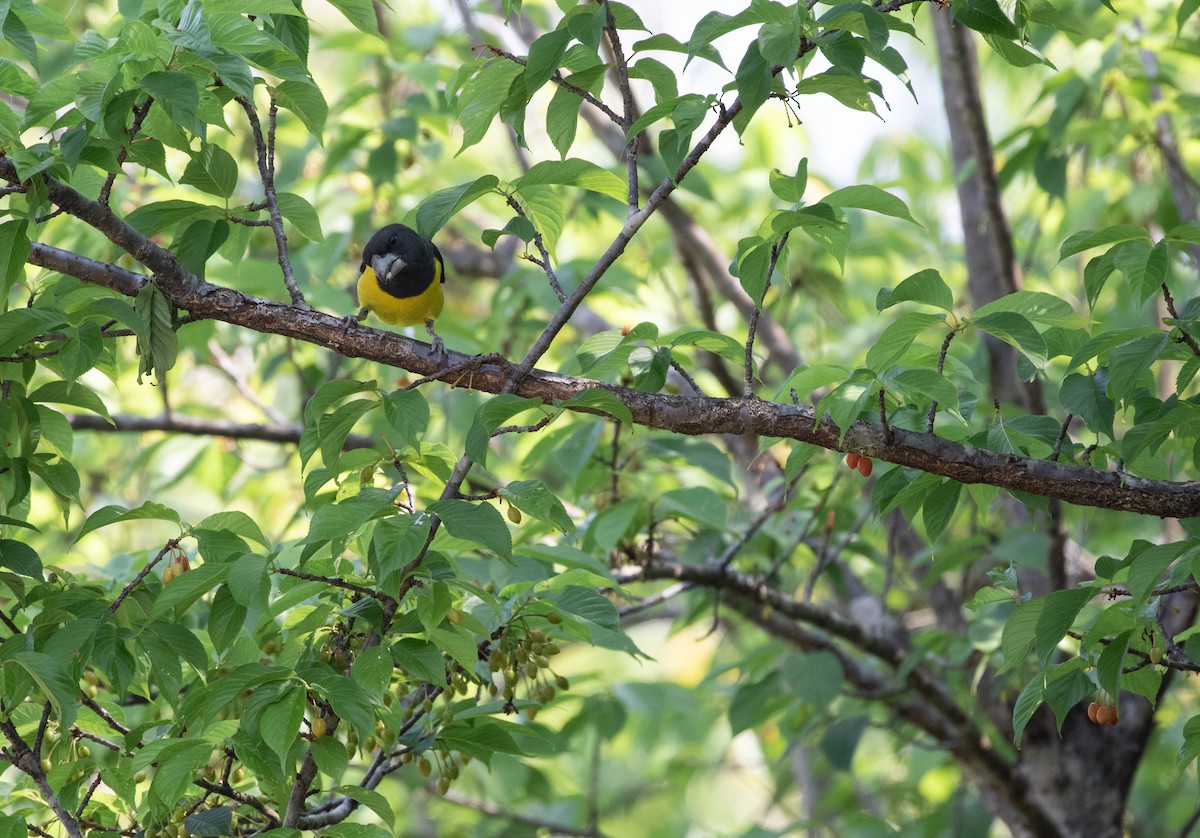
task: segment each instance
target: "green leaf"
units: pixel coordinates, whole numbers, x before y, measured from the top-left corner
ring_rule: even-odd
[[[660,495],[659,504],[664,511],[673,512],[678,516],[691,519],[698,522],[703,526],[724,527],[726,519],[726,502],[722,497],[710,488],[701,486],[694,486],[668,490]]]
[[[509,482],[507,486],[500,489],[500,496],[521,511],[549,524],[559,531],[573,537],[575,533],[575,524],[561,502],[540,479]]]
[[[65,331],[66,338],[61,347],[58,357],[64,376],[69,382],[73,382],[93,367],[102,356],[104,349],[104,339],[101,333],[99,324],[89,321],[81,324],[77,327],[68,327]]]
[[[154,621],[166,615],[170,612],[181,613],[207,593],[226,581],[232,568],[230,563],[205,563],[182,574],[166,585],[155,601],[150,613],[149,620]]]
[[[528,219],[542,236],[547,250],[553,255],[556,250],[558,240],[566,223],[566,214],[565,201],[552,186],[535,187],[527,185],[514,196]]]
[[[1021,603],[1006,620],[1001,639],[1001,645],[1004,661],[1003,671],[1013,668],[1024,663],[1037,638],[1037,629],[1045,603],[1045,599],[1036,599]]]
[[[1044,667],[1048,664],[1059,643],[1073,624],[1081,609],[1094,595],[1095,591],[1086,589],[1076,589],[1058,590],[1045,597],[1035,628],[1035,644],[1039,654],[1040,664]]]
[[[1144,604],[1168,567],[1182,552],[1187,542],[1174,542],[1166,544],[1150,546],[1133,556],[1129,564],[1128,575],[1128,585],[1131,598],[1136,605]]]
[[[39,581],[43,581],[43,566],[39,555],[34,549],[25,543],[9,539],[0,539],[0,567],[8,568],[16,573]]]
[[[304,686],[295,683],[277,699],[266,707],[258,718],[259,732],[263,741],[278,757],[281,768],[285,768],[288,754],[299,733],[305,709],[306,699]]]
[[[380,402],[373,399],[356,399],[340,406],[330,413],[322,417],[317,424],[317,436],[324,464],[331,469],[337,469],[341,454],[347,439],[353,428],[364,416],[380,407]]]
[[[81,384],[57,380],[46,383],[29,395],[30,401],[37,403],[48,403],[68,405],[81,408],[97,414],[112,424],[112,420],[104,403],[94,391]]]
[[[585,389],[559,405],[564,408],[571,409],[583,408],[588,412],[598,413],[610,416],[627,425],[633,425],[632,412],[614,393],[598,386]]]
[[[266,548],[270,549],[273,545],[266,537],[259,526],[250,516],[243,512],[235,510],[215,513],[205,518],[192,529],[199,530],[222,530],[234,533],[254,541]]]
[[[796,87],[796,95],[808,95],[822,93],[830,96],[848,108],[878,115],[877,110],[871,94],[882,96],[882,89],[878,82],[861,75],[847,75],[838,69],[804,78]]]
[[[416,211],[415,229],[423,236],[431,238],[455,215],[465,207],[484,195],[496,191],[500,180],[493,175],[483,175],[472,181],[438,191],[423,200]]]
[[[866,361],[868,367],[879,372],[885,371],[900,359],[912,344],[917,336],[930,327],[944,322],[944,316],[914,312],[905,312],[888,326],[868,351]]]
[[[477,410],[472,424],[467,433],[465,444],[465,453],[482,466],[486,466],[490,440],[494,431],[514,416],[529,410],[540,408],[545,404],[538,398],[524,398],[511,394],[500,394],[483,402]]]
[[[926,533],[931,542],[938,539],[951,519],[956,508],[963,488],[961,483],[951,479],[940,480],[928,493],[922,505],[922,514]]]
[[[217,838],[232,834],[232,822],[233,810],[229,807],[224,805],[201,810],[185,818],[183,825],[188,835],[197,838]]]
[[[524,74],[526,93],[531,96],[549,80],[559,68],[571,38],[569,30],[564,27],[543,34],[530,45]]]
[[[34,339],[56,330],[66,322],[66,316],[62,311],[46,308],[17,308],[0,314],[0,354],[11,354],[20,347]]]
[[[154,71],[141,78],[141,85],[155,100],[155,104],[163,109],[173,122],[185,130],[194,131],[199,127],[198,110],[200,99],[196,81],[187,73],[178,71]]]
[[[294,226],[299,233],[311,241],[318,242],[324,242],[325,238],[317,212],[309,201],[297,194],[288,192],[279,192],[276,197],[279,210],[284,219]]]
[[[735,85],[739,99],[743,106],[741,111],[735,116],[733,123],[739,135],[743,133],[753,116],[769,97],[774,79],[771,64],[763,54],[758,40],[749,44],[735,73]]]
[[[414,677],[430,683],[443,683],[446,677],[446,669],[441,650],[433,644],[415,637],[405,637],[393,644],[392,653],[398,666],[405,672]]]
[[[480,545],[505,559],[512,560],[512,537],[502,515],[489,503],[474,503],[457,499],[438,500],[429,506],[429,512],[438,516],[451,535]]]
[[[984,34],[992,34],[1011,39],[1019,38],[1020,34],[1013,22],[1002,10],[997,0],[952,0],[951,9],[954,18],[970,28]]]
[[[487,62],[464,86],[458,102],[458,118],[463,130],[463,140],[458,153],[478,143],[484,136],[501,107],[508,97],[513,80],[523,73],[523,67],[503,59],[494,59]]]
[[[1089,323],[1088,319],[1076,313],[1068,302],[1051,294],[1033,291],[1021,290],[1001,297],[977,309],[973,314],[973,318],[983,318],[995,312],[1014,312],[1035,323],[1069,329],[1085,328]]]
[[[848,428],[859,416],[875,389],[876,378],[868,370],[858,370],[848,379],[819,401],[815,409],[816,421],[820,422],[826,413],[830,416],[841,431],[838,439],[843,439]]]
[[[1056,70],[1054,65],[1041,53],[1029,44],[992,34],[984,34],[983,38],[995,52],[1011,65],[1017,67],[1027,67],[1041,64]]]
[[[1099,374],[1092,376],[1077,374],[1071,374],[1064,379],[1060,392],[1060,399],[1064,407],[1072,413],[1082,418],[1089,428],[1098,433],[1105,433],[1110,439],[1114,439],[1115,403],[1106,395],[1106,377]]]
[[[320,141],[328,115],[328,106],[322,92],[315,84],[290,78],[282,82],[275,90],[275,99],[280,106],[290,111],[298,117],[312,135]],[[361,2],[370,9],[369,0],[352,0],[356,4]],[[374,27],[375,17],[373,11],[369,11],[371,24]]]
[[[866,210],[902,219],[921,226],[911,215],[904,201],[873,185],[857,185],[836,190],[821,199],[821,203],[836,207],[848,207]]]
[[[205,192],[224,198],[229,198],[236,190],[238,173],[236,161],[230,154],[218,146],[203,142],[199,151],[192,155],[180,179],[181,183],[194,186]]]
[[[271,581],[268,571],[269,557],[252,554],[245,554],[234,562],[230,571],[228,584],[235,600],[243,606],[264,611],[268,609]]]
[[[1089,249],[1106,245],[1133,240],[1139,240],[1148,241],[1149,236],[1146,230],[1142,227],[1134,225],[1116,225],[1098,230],[1087,230],[1071,235],[1061,246],[1059,256],[1059,262],[1070,256]]]
[[[567,614],[594,624],[613,630],[619,630],[619,616],[616,608],[611,601],[591,587],[571,586],[564,589],[556,596],[551,599],[560,610]]]
[[[777,169],[772,169],[769,174],[769,184],[773,193],[782,200],[794,204],[801,204],[807,186],[808,174],[808,161],[806,157],[800,160],[795,175],[789,177]]]
[[[720,356],[732,362],[740,364],[744,359],[745,348],[742,343],[728,335],[703,329],[695,329],[682,332],[670,338],[670,344],[672,348],[679,346],[694,346]]]
[[[78,688],[75,681],[69,676],[61,663],[47,654],[26,650],[22,650],[7,659],[27,672],[49,700],[62,729],[69,729],[74,722],[76,715],[76,695]]]
[[[172,304],[153,282],[146,282],[135,299],[135,308],[145,327],[137,338],[137,347],[140,358],[138,378],[139,383],[142,375],[154,374],[161,381],[163,375],[175,365],[178,353],[178,338],[174,328]]]
[[[109,505],[101,508],[89,515],[75,540],[77,541],[89,533],[111,524],[135,520],[162,520],[180,524],[180,518],[176,511],[154,501],[146,501],[139,507],[130,509],[117,505]]]
[[[1020,350],[1034,366],[1040,369],[1047,363],[1047,347],[1044,339],[1028,319],[1022,315],[1011,311],[996,311],[981,317],[972,317],[971,322],[975,327],[1000,339]]]
[[[139,752],[139,757],[145,755],[154,760],[156,767],[150,787],[150,796],[160,806],[166,809],[174,806],[190,785],[198,770],[212,756],[213,744],[202,740],[160,740],[164,746],[156,754],[148,748]],[[134,764],[140,770],[142,766],[135,760]]]
[[[1117,634],[1102,650],[1096,665],[1096,671],[1100,688],[1106,692],[1115,699],[1119,696],[1123,669],[1125,664],[1126,655],[1132,630]]]
[[[1125,277],[1139,303],[1143,302],[1159,293],[1162,285],[1166,279],[1169,268],[1169,255],[1166,241],[1159,241],[1152,247],[1141,241],[1133,241],[1119,245],[1112,250],[1114,265]]]
[[[1018,696],[1013,708],[1014,745],[1020,747],[1023,732],[1034,713],[1042,703],[1045,686],[1045,674],[1038,674],[1029,682]]]
[[[1169,336],[1167,332],[1158,332],[1125,342],[1115,347],[1109,355],[1109,375],[1107,389],[1108,396],[1116,401],[1125,400],[1132,396],[1142,381],[1142,376],[1162,354],[1168,346]]]
[[[891,391],[898,391],[904,394],[907,398],[920,404],[926,404],[932,401],[937,401],[941,407],[952,411],[957,409],[959,398],[958,391],[946,377],[932,369],[912,368],[889,373],[881,377],[881,384]]]
[[[381,37],[378,27],[378,20],[375,8],[371,0],[329,0],[330,4],[336,8],[358,29],[366,34]]]
[[[389,827],[393,827],[395,820],[395,816],[390,804],[384,795],[376,791],[359,786],[344,785],[335,787],[332,791],[337,794],[343,795],[365,806],[381,819]]]
[[[174,199],[144,204],[135,209],[126,216],[126,222],[147,236],[155,236],[182,222],[192,222],[196,220],[218,220],[224,217],[223,211],[217,207],[184,200]]]
[[[241,636],[248,612],[247,607],[236,600],[228,585],[221,585],[217,590],[212,600],[207,620],[207,629],[215,651],[220,655],[225,653],[239,636]]]
[[[628,193],[626,181],[609,171],[589,161],[579,158],[568,158],[564,160],[548,160],[535,164],[528,172],[512,181],[511,185],[521,192],[529,187],[552,185],[568,185],[610,196],[622,201],[626,200]]]
[[[24,220],[14,220],[0,224],[0,268],[3,272],[3,289],[5,298],[13,284],[22,279],[24,275],[24,267],[32,246],[27,232],[28,222]]]
[[[363,649],[355,656],[352,672],[352,679],[369,695],[380,695],[388,688],[393,670],[393,661],[389,652],[380,645]]]
[[[882,289],[878,292],[875,305],[877,310],[881,311],[899,303],[909,301],[927,304],[948,311],[952,310],[954,305],[953,294],[937,270],[925,269],[909,276],[903,280],[893,289]]]
[[[584,101],[582,97],[563,87],[556,87],[555,91],[546,111],[546,132],[554,147],[559,153],[561,158],[565,158],[573,144],[577,134],[580,109]],[[574,75],[566,80],[576,86],[580,86]]]
[[[730,733],[734,735],[762,724],[782,709],[792,699],[781,691],[781,679],[778,671],[774,671],[759,681],[739,684],[730,701],[728,710]]]

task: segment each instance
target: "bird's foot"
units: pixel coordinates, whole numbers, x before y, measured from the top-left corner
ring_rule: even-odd
[[[369,309],[366,307],[362,307],[357,314],[347,315],[342,319],[346,327],[357,326],[365,319]]]
[[[427,318],[426,323],[426,330],[431,339],[432,345],[431,355],[434,361],[440,365],[444,365],[449,358],[449,353],[445,346],[441,337],[435,332],[433,321]]]

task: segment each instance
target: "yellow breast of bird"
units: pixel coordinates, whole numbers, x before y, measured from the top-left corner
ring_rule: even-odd
[[[363,270],[357,285],[359,304],[369,309],[382,321],[393,325],[408,326],[422,324],[428,319],[434,319],[441,313],[444,303],[443,286],[440,280],[440,263],[435,268],[435,278],[425,289],[413,296],[399,297],[388,293],[380,286],[375,273],[369,265]]]

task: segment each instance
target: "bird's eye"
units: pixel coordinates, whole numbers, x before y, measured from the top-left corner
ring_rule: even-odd
[[[395,235],[391,235],[389,239],[389,246],[394,246],[397,242],[397,238]]]

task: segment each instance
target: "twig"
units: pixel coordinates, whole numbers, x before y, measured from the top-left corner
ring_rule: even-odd
[[[178,550],[180,539],[168,539],[164,546],[122,590],[106,612],[111,615],[116,613],[122,603],[166,555],[169,551]]]
[[[1176,341],[1187,345],[1194,355],[1200,356],[1200,344],[1185,330],[1180,326],[1176,326],[1180,334]],[[1173,297],[1165,281],[1161,286],[1166,307],[1172,318],[1178,320],[1179,316],[1176,310]]]
[[[293,305],[304,308],[308,307],[297,284],[291,262],[281,213],[279,209],[274,182],[274,145],[277,105],[272,95],[270,102],[268,136],[265,140],[255,104],[245,97],[237,96],[236,100],[246,113],[255,142],[259,172],[263,186],[266,204],[270,214],[270,224],[275,236],[278,259],[283,275],[284,282]]]
[[[531,224],[534,230],[533,241],[540,254],[540,259],[529,258],[543,270],[553,291],[559,299],[560,304],[566,301],[566,295],[562,288],[552,264],[551,257],[545,245],[541,232]],[[506,201],[518,216],[528,221],[528,217],[520,204],[512,194],[506,194]]]
[[[942,344],[939,354],[937,366],[937,371],[939,375],[943,374],[945,361],[952,341],[957,333],[957,329],[952,329],[947,334]],[[938,402],[934,399],[930,405],[926,423],[926,433],[931,434],[933,433],[936,414],[938,407]]]
[[[604,0],[606,20],[605,28],[610,44],[614,62],[614,70],[622,97],[623,111],[619,125],[627,135],[633,124],[635,109],[629,78],[629,71],[626,58],[623,53],[618,30],[608,0]],[[627,203],[630,213],[637,212],[639,199],[638,140],[637,136],[627,136],[625,154],[627,165]]]
[[[552,75],[550,80],[560,87],[578,96],[603,113],[613,122],[617,125],[621,125],[621,116],[585,89],[581,88],[566,81],[557,69]],[[522,66],[527,66],[527,61],[507,51],[493,45],[479,45],[494,56],[506,59]]]
[[[752,381],[753,377],[753,347],[761,313],[762,302],[771,285],[771,278],[774,272],[778,259],[789,238],[790,231],[784,233],[772,247],[771,254],[767,268],[765,281],[762,293],[754,303],[754,309],[749,321],[747,338],[745,346],[743,395],[749,398],[753,393]]]
[[[105,721],[106,724],[115,731],[123,735],[127,735],[131,732],[129,728],[124,725],[117,720],[106,710],[87,694],[83,694],[80,699],[82,704],[87,707],[98,716]]]
[[[886,388],[881,386],[878,392],[878,396],[880,423],[883,430],[884,439],[888,444],[892,444],[894,440],[894,435],[887,418],[886,403]]]
[[[496,428],[491,434],[492,438],[503,434],[516,433],[528,433],[538,431],[549,425],[560,413],[553,413],[532,424],[503,426]]]
[[[115,159],[118,169],[124,164],[128,156],[129,147],[136,137],[147,114],[154,100],[152,96],[148,96],[140,106],[135,106],[133,113],[134,118],[128,131],[128,142],[122,144]],[[118,173],[114,171],[107,176],[98,196],[98,202],[105,206],[109,205],[112,188]]]
[[[170,416],[149,417],[120,414],[113,415],[111,424],[102,417],[90,414],[76,414],[68,417],[73,429],[114,433],[141,433],[155,431],[194,436],[212,436],[238,440],[242,439],[282,443],[298,443],[303,433],[302,426],[264,425],[234,423],[219,419],[208,419],[177,414]],[[351,434],[345,439],[344,451],[371,447],[375,443],[371,437],[361,434]]]
[[[101,773],[95,772],[87,790],[80,801],[73,816],[77,819],[81,818],[83,812],[101,781]]]
[[[695,395],[700,396],[705,395],[695,380],[677,360],[671,358],[670,365],[690,387]]]
[[[335,577],[329,577],[317,575],[282,567],[275,567],[275,572],[284,575],[308,581],[319,582],[343,589],[385,602],[390,601],[395,604],[395,599],[388,594]]]
[[[679,582],[668,587],[656,594],[644,598],[619,610],[619,615],[622,620],[662,604],[678,596],[695,587],[692,583],[684,582]]]
[[[255,809],[265,817],[271,827],[276,827],[282,822],[278,812],[254,796],[243,793],[232,787],[226,782],[216,783],[201,779],[197,779],[192,782],[202,789],[212,794],[216,794],[249,806]]]
[[[66,809],[59,797],[50,786],[37,754],[31,750],[20,736],[11,720],[0,720],[0,730],[8,741],[10,746],[7,750],[7,756],[16,767],[30,777],[40,792],[43,800],[53,811],[58,818],[60,827],[72,838],[83,838],[83,833],[77,820],[70,811]]]
[[[1069,426],[1074,417],[1068,412],[1060,428],[1060,430],[1053,447],[1050,458],[1053,463],[1058,461],[1061,451],[1061,447],[1067,435]]]

